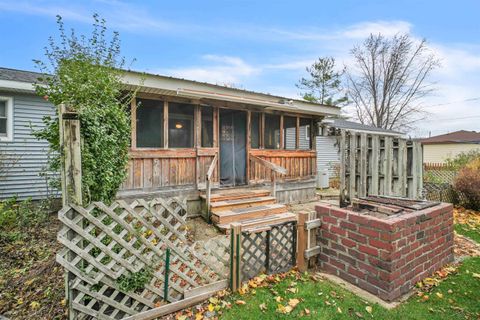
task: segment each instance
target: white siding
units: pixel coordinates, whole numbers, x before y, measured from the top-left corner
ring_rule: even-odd
[[[467,152],[473,150],[480,150],[480,145],[478,144],[452,143],[448,144],[429,144],[423,145],[423,163],[444,163],[447,158],[452,158],[462,152]]]
[[[323,168],[328,168],[330,177],[333,177],[335,173],[334,170],[334,166],[340,163],[338,148],[336,144],[337,139],[333,136],[317,136],[316,139],[317,161],[317,170],[321,170]]]
[[[38,141],[32,134],[32,127],[37,129],[43,126],[42,119],[45,115],[54,116],[54,107],[43,99],[34,95],[22,94],[23,95],[0,92],[0,95],[13,97],[13,103],[14,129],[12,142],[0,142],[1,151],[6,154],[8,159],[16,159],[15,165],[9,168],[6,177],[0,178],[0,199],[4,199],[17,195],[21,200],[30,197],[33,199],[41,199],[47,196],[48,187],[45,178],[39,175],[46,167],[49,147],[47,141]]]

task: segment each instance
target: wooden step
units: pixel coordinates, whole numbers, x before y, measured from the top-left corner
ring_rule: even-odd
[[[281,204],[270,204],[268,205],[262,205],[250,207],[237,208],[230,210],[218,212],[212,214],[212,221],[217,224],[224,224],[238,221],[248,219],[259,218],[279,213],[287,212],[286,206]]]
[[[267,196],[265,197],[260,197],[241,199],[233,200],[219,201],[211,203],[210,207],[212,213],[218,213],[216,212],[226,211],[238,208],[244,208],[262,205],[274,204],[276,201],[275,197]]]
[[[242,225],[242,230],[244,231],[253,232],[258,231],[265,230],[269,229],[272,225],[274,225],[291,221],[296,221],[297,219],[296,214],[289,212],[282,212],[284,213],[279,213],[260,218],[248,219],[236,221]],[[226,224],[218,224],[217,227],[221,229],[226,231],[230,229],[230,224],[228,223]]]
[[[237,191],[231,190],[233,191],[223,191],[216,193],[211,194],[210,201],[211,203],[215,202],[233,200],[252,198],[270,196],[271,194],[271,190],[253,190]],[[204,194],[199,195],[202,199],[206,199],[206,195]]]

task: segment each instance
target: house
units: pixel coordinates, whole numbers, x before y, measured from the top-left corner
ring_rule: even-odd
[[[434,136],[420,140],[423,146],[423,162],[426,163],[441,164],[445,163],[446,159],[453,158],[463,152],[468,152],[474,150],[480,151],[480,132],[461,130],[446,134]]]
[[[317,162],[317,166],[318,170],[327,169],[331,179],[338,175],[337,168],[340,162],[339,148],[337,142],[338,136],[331,133],[335,129],[344,129],[360,133],[377,134],[384,136],[397,137],[402,137],[405,135],[400,132],[367,125],[339,118],[335,119],[330,119],[320,124],[320,133],[316,138]]]
[[[49,147],[47,141],[38,141],[32,134],[32,128],[40,129],[43,125],[42,120],[43,116],[52,116],[56,113],[53,105],[35,94],[32,84],[41,74],[33,72],[0,68],[0,200],[16,196],[22,199],[30,198],[35,199],[41,199],[51,195],[57,195],[56,191],[51,189],[48,185],[46,177],[49,173],[45,171],[48,159],[48,153]]]
[[[316,126],[324,117],[335,117],[341,113],[338,107],[324,105],[267,94],[231,88],[194,81],[132,71],[127,71],[123,79],[126,89],[138,89],[138,93],[131,106],[132,132],[128,176],[119,192],[118,197],[140,197],[160,195],[180,195],[196,199],[202,191],[213,189],[252,188],[258,186],[276,186],[274,194],[282,202],[307,200],[314,195],[316,167]],[[54,115],[54,106],[34,94],[32,84],[40,74],[2,68],[0,72],[0,90],[5,126],[0,146],[10,155],[20,159],[9,171],[0,188],[0,197],[5,198],[18,194],[21,198],[28,197],[41,198],[47,194],[48,188],[41,175],[48,158],[48,144],[34,139],[30,125],[41,127],[41,117]]]

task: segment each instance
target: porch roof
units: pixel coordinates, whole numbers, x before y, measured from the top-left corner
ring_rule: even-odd
[[[182,97],[201,100],[213,100],[233,102],[249,105],[263,107],[268,110],[288,111],[286,112],[323,116],[336,116],[340,114],[340,108],[335,106],[319,104],[297,99],[293,99],[269,94],[256,92],[190,80],[172,77],[133,71],[127,71],[124,75],[123,82],[131,89],[138,88],[139,92]]]

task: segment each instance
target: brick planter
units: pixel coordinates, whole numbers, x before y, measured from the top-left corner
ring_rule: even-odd
[[[320,204],[316,206],[317,213],[322,222],[321,229],[318,236],[321,244],[321,253],[318,257],[321,268],[326,272],[337,276],[387,301],[392,301],[406,293],[419,281],[429,276],[444,265],[453,261],[453,209],[451,204],[442,203],[430,208],[386,217],[382,218],[354,211],[350,208],[343,209],[326,204]]]

